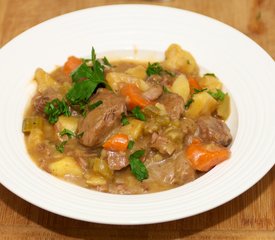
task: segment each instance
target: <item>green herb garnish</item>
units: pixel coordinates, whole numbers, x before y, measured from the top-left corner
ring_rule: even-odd
[[[202,76],[210,76],[215,77],[217,76],[213,73],[207,73]]]
[[[100,100],[92,104],[88,105],[88,109],[91,111],[98,107],[99,106],[104,102]]]
[[[64,151],[65,143],[66,145],[67,141],[64,141],[60,143],[61,144],[56,145],[56,150],[60,152],[61,153],[65,152]]]
[[[133,147],[135,142],[132,140],[130,140],[127,147],[130,151]]]
[[[145,166],[141,160],[139,159],[145,154],[145,150],[139,150],[130,155],[129,159],[130,165],[131,170],[134,175],[137,179],[137,180],[141,181],[148,178],[148,172]]]
[[[123,126],[128,125],[130,123],[125,114],[126,113],[122,113],[121,116],[121,122]]]
[[[163,69],[159,63],[157,62],[156,62],[152,64],[149,61],[146,71],[147,75],[150,76],[155,74],[160,75],[163,70]]]
[[[145,115],[143,114],[139,106],[136,106],[132,111],[133,114],[135,118],[136,118],[142,121],[145,121],[146,119]]]
[[[166,86],[163,86],[163,92],[166,93],[171,93]]]
[[[207,90],[207,88],[202,89],[198,89],[194,88],[194,92],[192,96],[195,94],[202,92]]]
[[[102,60],[104,64],[105,65],[111,67],[112,67],[112,66],[106,57],[104,55],[104,58]]]
[[[185,109],[188,109],[190,107],[191,103],[195,102],[194,101],[193,98],[189,98],[191,99],[188,99],[187,103],[185,105]]]
[[[75,136],[74,132],[71,131],[71,130],[64,128],[66,129],[64,129],[59,133],[61,137],[62,136],[67,135],[69,139]]]
[[[61,102],[60,100],[56,98],[51,101],[46,103],[44,110],[44,112],[46,115],[48,119],[49,123],[53,124],[57,122],[60,115],[70,116],[71,114],[69,106],[67,104],[64,99]]]
[[[216,92],[208,91],[208,92],[212,97],[218,101],[223,101],[225,96],[225,93],[220,90],[221,89],[216,89]]]

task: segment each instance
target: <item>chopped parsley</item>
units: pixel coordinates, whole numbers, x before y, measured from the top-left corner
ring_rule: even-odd
[[[141,160],[139,159],[145,154],[145,150],[139,150],[130,155],[129,159],[131,171],[136,178],[140,181],[144,181],[143,180],[148,178],[148,172],[145,166]]]
[[[131,150],[133,147],[135,143],[133,140],[130,140],[128,144],[127,149]]]
[[[104,58],[102,60],[104,64],[105,65],[111,67],[112,67],[112,66],[106,57],[104,55]]]
[[[68,129],[65,128],[59,133],[61,137],[62,136],[67,135],[69,139],[70,139],[75,136],[74,132]]]
[[[217,76],[213,73],[207,73],[202,76],[210,76],[215,77]]]
[[[122,113],[121,116],[121,122],[123,126],[128,125],[130,123],[125,114],[126,113]]]
[[[163,86],[163,92],[166,93],[171,93],[166,86]]]
[[[194,93],[192,94],[196,94],[207,90],[207,88],[202,89],[198,89],[194,88]]]
[[[65,152],[64,151],[65,143],[66,145],[67,141],[64,141],[59,144],[55,146],[57,151],[59,151],[61,153]]]
[[[64,98],[61,102],[59,99],[56,98],[51,101],[46,103],[44,110],[44,112],[46,115],[48,119],[49,123],[53,124],[57,122],[60,115],[71,116],[70,108],[69,107],[65,101]]]
[[[143,114],[139,106],[136,106],[132,111],[133,114],[135,118],[136,118],[142,121],[145,121],[146,119],[145,115]]]
[[[88,109],[91,111],[98,107],[99,106],[104,102],[100,100],[92,104],[88,105]]]
[[[185,109],[188,109],[193,102],[194,102],[193,98],[189,98],[191,99],[188,99],[187,103],[185,105]]]
[[[216,92],[208,91],[208,92],[215,100],[219,101],[223,101],[226,94],[222,91],[220,89],[216,89]]]
[[[152,65],[149,61],[146,71],[146,73],[148,76],[155,75],[162,75],[160,74],[165,73],[173,77],[175,77],[175,74],[167,70],[163,69],[159,62],[152,63]]]

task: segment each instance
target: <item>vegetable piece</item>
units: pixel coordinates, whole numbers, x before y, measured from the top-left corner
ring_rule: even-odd
[[[218,78],[214,75],[210,74],[205,74],[199,81],[199,86],[200,84],[201,88],[206,88],[211,91],[216,91],[216,89],[220,89],[222,88],[222,84]]]
[[[66,116],[70,116],[71,114],[69,107],[65,101],[64,98],[61,102],[58,98],[54,99],[50,102],[47,102],[45,108],[44,107],[44,112],[48,118],[49,123],[53,124],[57,122],[58,121],[58,117],[63,114]]]
[[[102,176],[97,174],[93,174],[93,175],[88,177],[86,181],[87,184],[94,186],[102,186],[106,184],[107,184],[107,183],[106,179]]]
[[[32,129],[33,129],[37,128],[42,130],[43,129],[44,121],[42,117],[36,116],[32,116],[34,117],[28,117],[23,120],[22,128],[22,132],[25,133],[30,133]]]
[[[228,94],[225,94],[223,101],[218,105],[217,110],[217,115],[220,117],[224,120],[225,120],[229,117],[230,113],[230,98]]]
[[[148,178],[148,172],[145,166],[141,160],[140,159],[145,153],[145,151],[143,150],[139,150],[130,155],[129,159],[130,165],[131,170],[134,175],[139,181],[143,181],[143,180]]]
[[[113,174],[113,172],[109,167],[108,163],[103,159],[99,158],[95,158],[94,161],[93,167],[93,171],[100,174],[106,178],[108,179],[112,178]]]
[[[131,150],[133,147],[135,143],[133,140],[130,140],[128,144],[127,149]]]
[[[64,151],[64,148],[68,141],[63,141],[59,144],[58,144],[55,146],[57,151],[61,153],[65,152]]]
[[[215,92],[211,91],[208,91],[208,92],[212,97],[218,101],[223,101],[225,96],[225,93],[219,89],[215,89],[217,90]]]
[[[121,127],[119,131],[119,132],[128,136],[129,136],[130,139],[137,140],[142,134],[144,127],[144,122],[136,119],[129,119],[129,124]]]
[[[193,77],[188,77],[188,80],[190,88],[190,92],[193,93],[194,91],[194,89],[196,89],[200,90],[201,88],[197,80]]]
[[[185,113],[185,116],[189,118],[195,119],[202,115],[209,115],[215,111],[217,109],[218,103],[211,95],[204,91],[193,95],[193,101],[190,105],[188,109]]]
[[[72,131],[65,128],[59,133],[61,135],[59,136],[64,136],[65,135],[70,139],[75,136],[74,132],[72,132]]]
[[[67,175],[72,175],[78,177],[82,176],[82,171],[80,167],[77,163],[75,159],[71,157],[65,157],[60,160],[54,162],[50,164],[49,165],[49,169],[52,174],[59,177],[64,177]]]
[[[123,83],[136,85],[137,87],[143,91],[145,91],[149,89],[149,85],[142,79],[131,75],[133,74],[122,73],[120,72],[110,72],[106,74],[106,80],[109,85],[115,93],[118,93]]]
[[[74,56],[70,56],[65,63],[63,67],[63,70],[65,74],[69,75],[82,64],[82,60],[81,59]]]
[[[90,97],[97,87],[101,83],[105,84],[104,75],[104,67],[96,58],[96,56],[94,48],[93,49],[92,47],[91,58],[93,65],[92,67],[87,66],[85,62],[80,65],[71,75],[72,78],[75,84],[73,86],[66,95],[67,100],[72,104],[75,105],[80,104],[78,105],[83,105],[87,103]]]
[[[142,91],[134,84],[125,84],[120,90],[120,92],[122,95],[127,97],[126,100],[127,100],[129,109],[132,109],[138,106],[142,108],[143,108],[153,103],[142,96]]]
[[[194,139],[192,143],[187,147],[186,152],[186,156],[190,163],[193,168],[200,171],[208,171],[213,167],[218,164],[226,160],[230,157],[230,150],[213,143],[209,144],[205,144],[201,143],[201,141],[197,139]]]
[[[118,134],[116,134],[107,139],[107,141],[103,144],[103,148],[107,150],[116,151],[126,151],[127,149],[128,144],[129,140],[128,136],[124,134],[120,133]]]
[[[126,73],[132,76],[137,78],[142,79],[144,80],[147,76],[146,72],[146,68],[144,66],[140,65],[133,67],[126,70]]]
[[[134,116],[135,117],[140,120],[143,121],[147,120],[146,119],[145,115],[144,115],[139,106],[136,106],[132,111],[132,112]]]
[[[177,94],[183,98],[184,102],[187,102],[188,98],[190,94],[190,89],[189,82],[186,77],[186,76],[182,74],[178,76],[174,82],[171,87],[171,91]]]
[[[146,71],[146,72],[148,76],[155,75],[155,74],[160,75],[163,70],[163,69],[159,62],[152,63],[152,65],[149,61]]]
[[[98,107],[99,106],[104,102],[100,100],[92,104],[88,105],[88,109],[91,111]]]
[[[46,72],[43,69],[39,68],[35,71],[35,75],[34,78],[36,81],[38,85],[37,88],[40,93],[44,92],[44,91],[50,87],[55,88],[59,87],[58,86],[58,83]]]
[[[198,72],[198,66],[193,56],[188,52],[182,49],[179,45],[175,44],[171,44],[168,48],[165,53],[165,57],[164,66],[165,67],[172,70],[177,70],[187,74],[197,74]]]
[[[106,57],[105,55],[102,60],[104,65],[109,67],[113,67],[112,66]]]
[[[74,133],[75,135],[78,125],[79,118],[77,117],[72,116],[68,117],[61,115],[63,116],[60,116],[55,126],[60,131],[64,130],[65,129],[66,129]]]
[[[122,113],[121,116],[121,122],[123,126],[125,126],[129,124],[129,121],[126,116],[125,113]]]
[[[34,148],[43,142],[44,136],[44,134],[42,130],[38,128],[33,128],[30,132],[30,133],[27,139],[28,143],[28,145],[32,147],[33,148]]]

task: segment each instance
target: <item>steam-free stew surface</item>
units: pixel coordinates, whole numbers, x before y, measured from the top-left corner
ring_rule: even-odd
[[[229,158],[230,154],[229,146],[232,140],[230,132],[224,121],[230,115],[230,100],[228,95],[222,91],[222,83],[215,74],[210,73],[200,76],[198,66],[193,56],[178,45],[172,43],[166,51],[164,61],[155,63],[127,61],[122,60],[109,63],[106,57],[98,60],[93,49],[91,59],[82,59],[70,56],[65,64],[50,74],[41,69],[36,70],[34,79],[37,83],[37,91],[26,111],[23,127],[27,148],[31,157],[39,167],[63,180],[88,188],[105,192],[123,194],[137,194],[162,191],[180,186],[197,178],[204,172],[208,171],[217,164]]]

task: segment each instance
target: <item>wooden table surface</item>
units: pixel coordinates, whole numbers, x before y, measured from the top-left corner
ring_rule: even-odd
[[[137,226],[118,226],[89,223],[70,219],[48,212],[30,204],[16,196],[0,184],[0,239],[105,239],[215,239],[275,239],[275,166],[269,173],[253,187],[235,199],[217,208],[193,217],[176,221],[158,224]],[[219,20],[236,28],[250,37],[265,49],[275,59],[275,0],[183,0],[161,1],[138,1],[98,0],[49,0],[45,1],[33,0],[0,0],[0,47],[25,30],[49,18],[79,9],[102,5],[121,3],[153,3],[161,5],[172,6],[201,13]]]

